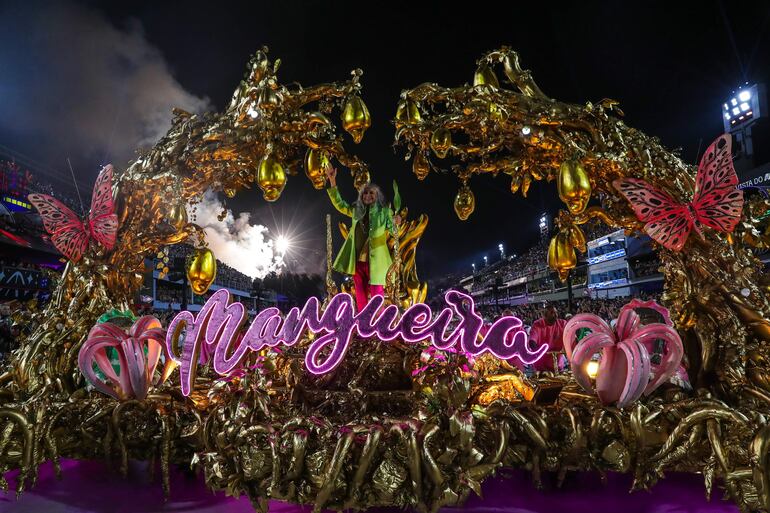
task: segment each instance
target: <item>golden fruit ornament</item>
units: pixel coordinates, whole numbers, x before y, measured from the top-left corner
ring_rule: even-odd
[[[341,117],[343,129],[351,135],[356,144],[362,140],[364,133],[371,125],[371,118],[367,107],[361,98],[356,95],[352,95],[345,103]]]
[[[454,201],[454,209],[458,217],[463,221],[468,219],[475,209],[475,197],[471,189],[465,183],[460,189],[457,194]]]
[[[263,192],[263,198],[267,201],[271,202],[275,201],[279,198],[286,183],[286,174],[283,166],[271,153],[262,158],[258,166],[257,178],[257,182],[260,188]]]
[[[396,114],[396,120],[401,123],[408,124],[418,124],[421,120],[421,115],[416,103],[409,99],[404,99],[399,102]]]
[[[548,252],[548,264],[551,269],[557,272],[561,281],[566,281],[570,269],[575,268],[577,260],[574,248],[570,242],[569,238],[566,233],[560,232],[554,237],[550,241]]]
[[[414,159],[413,166],[413,171],[417,178],[422,181],[429,175],[430,167],[428,161],[424,153],[418,151]]]
[[[430,145],[437,157],[442,159],[446,157],[448,152],[452,145],[452,138],[451,131],[444,127],[440,127],[433,132],[431,136]]]
[[[561,163],[557,181],[557,186],[559,197],[567,206],[569,210],[573,215],[582,213],[588,205],[591,195],[592,189],[589,177],[581,163],[575,160],[569,160]]]
[[[195,250],[189,262],[187,270],[187,277],[190,284],[191,288],[196,295],[203,295],[215,280],[217,267],[216,264],[216,259],[212,251],[207,248],[200,248]]]
[[[167,218],[168,221],[175,229],[180,230],[187,224],[188,220],[186,206],[185,202],[180,200],[174,203],[168,213]]]
[[[584,233],[580,227],[576,225],[568,227],[567,234],[568,238],[573,247],[582,253],[586,253],[587,245],[586,247],[587,242]]]
[[[314,188],[319,190],[324,188],[326,178],[325,171],[330,165],[330,160],[327,151],[313,149],[309,149],[306,153],[305,160],[305,174],[314,186]]]
[[[485,85],[494,88],[499,88],[499,82],[494,72],[486,63],[482,63],[477,69],[474,75],[474,80],[473,85],[476,86]]]
[[[223,189],[223,191],[226,197],[231,198],[235,197],[236,193],[236,188],[227,187]]]

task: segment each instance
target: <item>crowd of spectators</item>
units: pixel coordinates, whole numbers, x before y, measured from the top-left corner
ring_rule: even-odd
[[[27,169],[12,161],[4,160],[0,160],[0,193],[27,201],[27,196],[31,193],[47,194],[58,199],[74,211],[81,212],[80,201],[77,199],[75,190],[70,191],[63,187],[54,187],[50,182],[41,180],[37,176]],[[90,198],[84,197],[84,205]]]
[[[592,313],[609,322],[617,318],[620,309],[633,299],[629,297],[618,297],[616,298],[603,298],[599,299],[585,298],[573,300],[573,308],[574,314],[583,313]],[[491,321],[499,317],[503,309],[507,309],[515,316],[522,320],[525,325],[530,326],[541,316],[544,304],[539,302],[522,305],[501,307],[489,306],[476,306],[486,320]],[[568,318],[572,316],[568,311],[567,301],[553,301],[546,304],[555,306],[560,318]],[[660,296],[656,294],[643,294],[633,296],[643,301],[652,300],[660,301]]]
[[[18,259],[4,259],[0,258],[0,268],[10,267],[18,269],[37,270],[41,270],[40,266],[36,264],[28,262]]]

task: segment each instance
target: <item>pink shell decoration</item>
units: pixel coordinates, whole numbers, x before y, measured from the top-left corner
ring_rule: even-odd
[[[165,333],[159,320],[152,316],[142,316],[132,325],[128,333],[116,325],[109,322],[95,325],[90,331],[86,340],[78,353],[78,364],[85,378],[99,391],[120,400],[131,399],[144,399],[150,387],[152,376],[157,365],[165,339]],[[115,372],[106,352],[108,346],[117,349],[119,364],[119,374]],[[106,381],[99,378],[94,370],[94,363],[106,377]]]
[[[621,308],[614,331],[604,319],[592,314],[578,314],[567,322],[563,335],[564,347],[576,380],[581,387],[589,392],[595,392],[604,405],[615,404],[619,407],[623,407],[639,399],[643,394],[648,395],[677,372],[684,352],[682,342],[671,321],[668,310],[653,301],[645,302],[635,300]],[[654,323],[643,326],[635,308],[649,308],[663,315],[664,323]],[[602,354],[594,386],[587,372],[587,364],[597,352]],[[664,341],[664,349],[660,364],[650,362],[656,340]],[[591,332],[575,344],[575,336],[578,330],[588,328]]]

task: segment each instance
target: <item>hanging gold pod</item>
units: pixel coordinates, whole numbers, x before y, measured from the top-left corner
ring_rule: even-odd
[[[286,174],[282,165],[271,153],[262,158],[258,166],[257,175],[257,182],[260,188],[263,192],[263,198],[267,201],[271,202],[275,201],[279,198],[286,183]]]
[[[512,174],[511,175],[511,182],[510,189],[513,194],[516,194],[519,190],[520,189],[522,180],[520,175]],[[513,169],[513,173],[514,173],[518,170]]]
[[[396,118],[398,122],[410,125],[419,123],[421,120],[421,115],[418,107],[416,103],[408,98],[400,101],[397,107]]]
[[[582,253],[586,253],[586,240],[585,235],[581,228],[576,225],[574,225],[569,228],[568,232],[568,236],[569,240],[573,247]]]
[[[305,160],[305,174],[314,186],[314,188],[319,190],[324,188],[326,178],[325,171],[330,165],[330,160],[327,151],[313,149],[309,149],[306,153]]]
[[[494,72],[486,63],[482,63],[477,69],[474,75],[474,79],[473,86],[485,85],[494,88],[499,88],[499,82]]]
[[[430,167],[427,159],[423,152],[418,151],[414,159],[413,166],[413,171],[417,178],[422,181],[429,175]]]
[[[223,191],[226,197],[231,198],[235,197],[236,193],[236,189],[231,187],[227,187],[223,189]]]
[[[177,230],[180,230],[187,224],[188,220],[185,201],[180,200],[175,202],[174,202],[168,213],[167,218],[168,222]]]
[[[575,160],[569,160],[561,163],[557,181],[557,186],[559,197],[567,206],[570,212],[574,215],[582,213],[586,208],[591,197],[592,190],[590,180],[587,173],[580,162]]]
[[[364,133],[371,125],[371,118],[367,107],[361,98],[356,95],[349,97],[344,106],[343,111],[341,116],[343,129],[351,135],[356,144],[362,140]]]
[[[567,234],[560,232],[550,240],[548,252],[548,266],[559,274],[559,278],[563,281],[567,278],[569,270],[575,268],[577,260],[574,248],[570,242]]]
[[[187,277],[190,284],[191,288],[196,295],[203,295],[215,280],[217,267],[216,263],[216,259],[212,251],[207,248],[198,248],[194,253],[189,262],[187,270]]]
[[[440,127],[432,133],[430,144],[431,148],[438,158],[444,159],[452,145],[452,138],[451,131],[444,127]]]
[[[468,219],[475,209],[475,197],[469,186],[465,183],[460,189],[457,194],[454,201],[454,209],[458,217],[463,221]]]

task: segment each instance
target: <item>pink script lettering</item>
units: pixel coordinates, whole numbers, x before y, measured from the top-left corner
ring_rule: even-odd
[[[318,298],[311,297],[301,310],[295,306],[283,319],[278,308],[268,308],[260,312],[246,331],[240,332],[247,314],[241,303],[231,303],[230,292],[221,288],[211,296],[197,315],[187,311],[179,312],[167,329],[166,345],[170,357],[179,364],[182,393],[188,396],[192,391],[198,365],[212,361],[213,370],[221,375],[227,375],[239,366],[249,352],[280,345],[291,346],[297,344],[306,328],[320,336],[311,343],[305,355],[305,364],[308,371],[315,374],[323,374],[335,369],[345,357],[355,330],[362,339],[376,337],[386,342],[399,338],[408,343],[427,341],[440,350],[456,347],[474,356],[487,352],[501,359],[518,358],[526,364],[534,363],[546,353],[547,345],[530,350],[521,320],[515,317],[504,317],[497,320],[483,337],[478,336],[484,320],[475,312],[473,298],[457,291],[448,291],[445,296],[446,307],[434,319],[429,307],[424,304],[413,305],[400,316],[396,305],[383,306],[384,298],[375,295],[361,312],[355,313],[353,297],[343,293],[333,296],[322,313]],[[449,326],[456,315],[460,321],[453,327]]]

